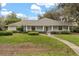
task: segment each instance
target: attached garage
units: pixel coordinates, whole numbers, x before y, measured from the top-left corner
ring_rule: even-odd
[[[9,25],[8,30],[16,30],[16,26],[10,26]]]

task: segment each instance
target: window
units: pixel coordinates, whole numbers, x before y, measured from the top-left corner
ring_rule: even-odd
[[[76,28],[71,26],[69,27],[70,31],[73,31],[74,28]]]
[[[35,26],[30,27],[32,28],[32,31],[35,31]]]
[[[62,28],[67,29],[68,29],[68,26],[65,26]]]
[[[62,26],[59,26],[59,30],[62,30]]]
[[[37,26],[37,29],[42,30],[44,28],[41,26]]]
[[[57,26],[53,26],[53,30],[56,30],[58,27]]]
[[[28,29],[30,29],[30,26],[27,26]]]

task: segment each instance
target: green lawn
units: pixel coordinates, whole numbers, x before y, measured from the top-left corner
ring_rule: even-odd
[[[79,45],[79,35],[72,34],[66,35],[62,35],[64,34],[60,35],[55,35],[58,37],[69,41],[77,45]]]
[[[64,44],[60,42],[55,39],[45,36],[40,35],[34,36],[29,35],[20,33],[16,33],[16,34],[11,35],[13,36],[0,36],[0,44],[4,44],[7,45],[5,44],[15,45],[19,44],[26,43],[30,42],[31,43],[37,47],[48,49],[49,50],[42,52],[44,51],[40,52],[42,51],[38,52],[33,51],[29,53],[17,53],[17,52],[16,50],[16,55],[40,55],[44,56],[42,55],[50,56],[48,55],[52,56],[50,55],[55,56],[68,56],[72,55],[72,56],[76,55],[69,47]],[[26,52],[26,51],[25,50],[25,52]]]

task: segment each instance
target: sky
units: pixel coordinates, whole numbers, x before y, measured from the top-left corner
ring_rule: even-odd
[[[31,20],[34,19],[32,20],[36,20],[38,15],[42,15],[48,10],[52,8],[55,8],[57,4],[53,3],[49,4],[43,3],[2,3],[1,5],[1,9],[0,14],[3,16],[5,16],[12,13],[12,12],[16,13],[17,17],[22,18],[27,18]]]

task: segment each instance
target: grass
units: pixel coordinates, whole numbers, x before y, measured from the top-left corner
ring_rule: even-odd
[[[59,41],[57,41],[57,40],[46,36],[38,35],[32,36],[34,35],[30,35],[19,33],[17,33],[11,36],[0,36],[0,44],[6,44],[15,45],[19,44],[26,43],[30,42],[36,46],[42,48],[49,49],[49,50],[42,52],[44,51],[40,52],[42,51],[38,52],[35,52],[35,51],[28,53],[16,53],[16,55],[32,55],[45,56],[52,56],[50,55],[55,56],[72,56],[76,55],[71,48],[70,48],[64,44]]]
[[[64,34],[60,35],[55,35],[58,37],[69,41],[77,45],[79,45],[79,35],[71,34],[67,35],[69,34],[62,35]]]

